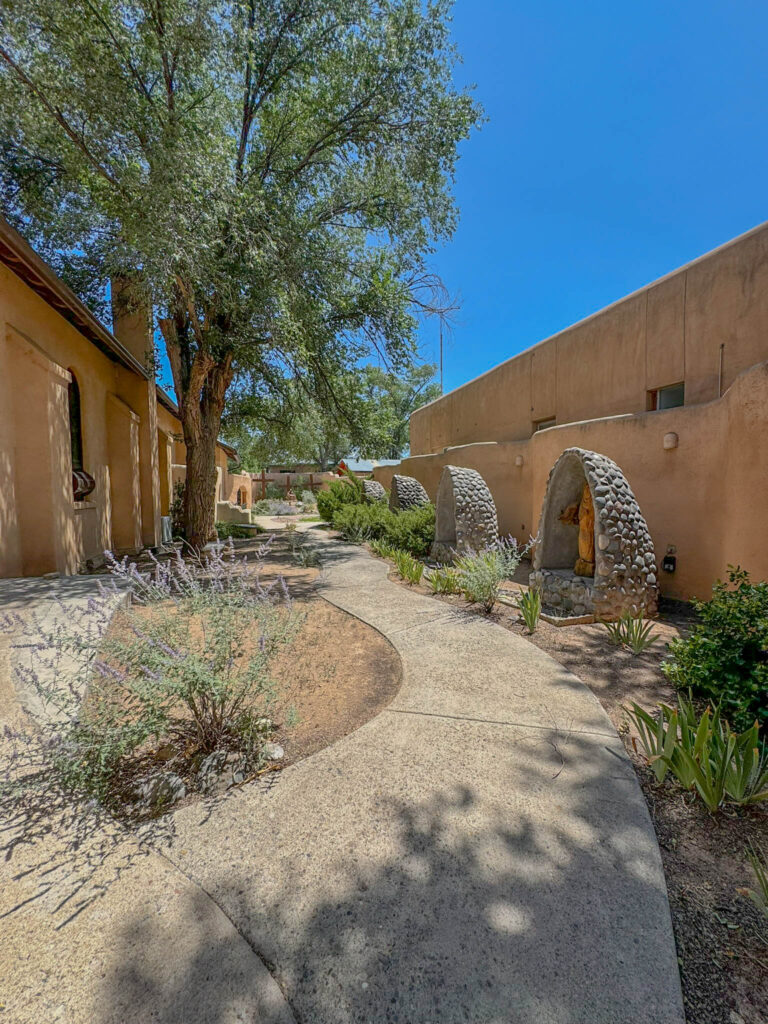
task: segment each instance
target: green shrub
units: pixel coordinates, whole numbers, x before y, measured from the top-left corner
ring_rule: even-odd
[[[367,504],[346,504],[336,511],[333,518],[333,525],[346,539],[356,543],[366,541],[383,540],[392,547],[407,551],[418,558],[427,556],[434,537],[435,514],[433,505],[427,505],[397,513],[392,511],[382,503]]]
[[[393,558],[395,549],[387,542],[377,539],[370,540],[370,546],[373,553],[379,557],[386,559]]]
[[[286,500],[286,487],[273,481],[266,484],[265,493],[265,497],[277,500]]]
[[[315,495],[312,490],[305,489],[301,491],[300,500],[305,510],[315,507],[316,503]]]
[[[428,582],[433,594],[454,594],[460,592],[460,583],[458,573],[454,568],[446,566],[440,566],[430,571],[428,578]]]
[[[296,508],[288,502],[284,500],[272,498],[266,498],[258,501],[252,506],[252,515],[260,515],[283,516],[292,515],[296,513]]]
[[[669,644],[670,658],[662,667],[668,678],[678,688],[691,689],[694,694],[717,703],[737,728],[747,728],[755,719],[763,726],[768,726],[768,582],[752,583],[748,573],[739,567],[729,566],[727,583],[719,581],[714,586],[711,601],[694,603],[702,621],[688,637],[676,639]]]
[[[347,505],[359,505],[363,503],[363,493],[362,486],[355,486],[360,482],[347,477],[330,482],[328,490],[320,490],[316,496],[318,512],[326,522],[333,524],[335,513]]]
[[[256,534],[264,532],[262,528],[257,525],[246,525],[238,523],[222,522],[216,522],[216,529],[219,540],[225,540],[231,538],[240,539],[253,537]]]
[[[691,701],[679,693],[677,710],[660,703],[657,718],[635,703],[626,711],[638,730],[643,749],[659,781],[663,781],[669,770],[684,789],[696,792],[712,813],[727,801],[741,805],[754,804],[768,799],[768,754],[762,751],[757,722],[742,733],[733,732],[727,722],[721,718],[719,709],[707,708],[699,717]]]
[[[393,546],[408,551],[419,559],[428,555],[434,540],[435,530],[435,507],[430,503],[421,506],[396,513],[391,512],[385,537]],[[370,507],[385,508],[387,506],[377,505]]]
[[[494,551],[498,560],[499,572],[503,574],[501,579],[512,580],[522,559],[529,552],[530,545],[520,546],[513,536],[499,538],[488,549]]]
[[[400,550],[395,550],[393,556],[396,570],[402,579],[406,580],[409,584],[418,584],[421,580],[424,569],[424,564],[420,561],[412,556],[408,551]]]
[[[486,611],[491,611],[497,598],[500,584],[507,578],[507,563],[503,554],[496,548],[489,548],[479,552],[470,552],[456,558],[455,565],[458,575],[460,588],[466,600],[473,603],[481,603]]]
[[[169,512],[172,528],[172,534],[174,538],[185,539],[184,503],[185,489],[185,482],[177,480],[174,485],[173,492],[173,499],[170,505]]]
[[[645,623],[642,616],[634,617],[627,611],[615,622],[602,622],[607,630],[610,642],[627,648],[635,655],[642,653],[656,641],[656,635],[652,631],[653,626],[652,622]]]
[[[530,587],[527,591],[521,594],[517,601],[517,606],[520,612],[526,627],[530,635],[534,633],[538,625],[542,604],[541,592],[538,588]]]
[[[177,558],[156,563],[150,573],[140,573],[134,563],[109,557],[111,571],[122,589],[106,589],[81,611],[75,610],[70,634],[59,626],[43,627],[37,636],[38,652],[26,677],[41,699],[34,732],[24,739],[25,754],[38,763],[35,771],[15,771],[14,786],[50,788],[52,778],[67,791],[93,797],[119,811],[158,770],[151,753],[164,748],[163,769],[184,775],[187,785],[196,786],[196,767],[211,754],[224,761],[228,750],[235,753],[244,773],[263,761],[262,747],[273,729],[270,715],[276,692],[269,671],[269,658],[293,637],[300,620],[290,607],[284,585],[267,588],[259,583],[259,567],[237,558],[232,546],[217,545],[197,562]],[[116,598],[128,588],[134,602],[119,614],[114,626],[102,637]],[[267,548],[265,544],[256,554],[260,565]],[[56,679],[50,683],[51,667],[56,666]]]

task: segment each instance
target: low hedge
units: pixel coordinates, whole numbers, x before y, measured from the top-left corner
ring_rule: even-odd
[[[430,504],[395,513],[380,502],[368,505],[348,503],[338,508],[334,514],[332,524],[346,539],[359,543],[368,540],[383,540],[396,548],[407,551],[416,557],[425,557],[429,552],[435,535],[435,508]]]
[[[342,479],[331,481],[328,490],[322,490],[318,492],[316,497],[318,512],[326,522],[333,524],[336,512],[350,505],[362,505],[364,498],[363,486],[357,481],[346,477]]]

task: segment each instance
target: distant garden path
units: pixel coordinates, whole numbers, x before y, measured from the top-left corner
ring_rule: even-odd
[[[309,1024],[503,1022],[681,1024],[684,1019],[667,896],[656,840],[639,785],[612,724],[588,688],[535,646],[488,621],[407,591],[386,579],[387,565],[315,531],[326,563],[320,584],[323,597],[380,630],[397,649],[405,669],[402,688],[387,709],[354,733],[281,773],[271,786],[248,786],[209,810],[198,804],[178,810],[167,854],[190,879],[200,884],[265,961],[299,1021]],[[222,1021],[233,992],[221,993]]]

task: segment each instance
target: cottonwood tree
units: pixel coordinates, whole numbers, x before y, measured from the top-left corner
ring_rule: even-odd
[[[457,212],[450,192],[459,144],[478,122],[479,111],[469,94],[451,84],[456,55],[449,40],[447,0],[158,0],[0,0],[0,186],[7,215],[82,294],[93,297],[109,277],[132,275],[135,286],[152,303],[170,363],[187,451],[186,524],[190,542],[201,546],[214,532],[215,444],[228,391],[245,376],[279,386],[287,374],[300,377],[322,402],[331,402],[333,377],[374,349],[394,366],[411,357],[418,311],[433,304],[426,261],[433,246],[454,230]]]
[[[372,459],[400,459],[409,447],[409,421],[412,411],[440,396],[440,387],[435,380],[436,366],[427,364],[407,366],[399,375],[372,364],[345,372],[333,381],[333,404],[323,404],[303,387],[300,379],[287,381],[280,394],[273,389],[266,395],[258,387],[261,381],[254,381],[254,391],[242,387],[227,406],[222,425],[226,439],[236,445],[244,468],[252,472],[277,463],[306,462],[316,464],[323,471],[354,455]]]

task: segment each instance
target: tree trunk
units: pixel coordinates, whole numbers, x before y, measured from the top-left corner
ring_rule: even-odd
[[[185,342],[186,323],[183,314],[179,313],[175,318],[160,321],[173,376],[186,453],[186,474],[184,498],[184,518],[186,541],[198,552],[209,542],[216,539],[215,516],[217,474],[216,469],[216,448],[227,389],[233,378],[230,352],[217,361],[201,347],[190,358],[190,347]]]
[[[194,421],[188,425],[183,421],[183,430],[186,449],[186,476],[184,496],[184,519],[186,540],[198,552],[208,542],[216,539],[215,514],[217,474],[216,469],[216,441],[221,414],[214,423],[202,425]]]

